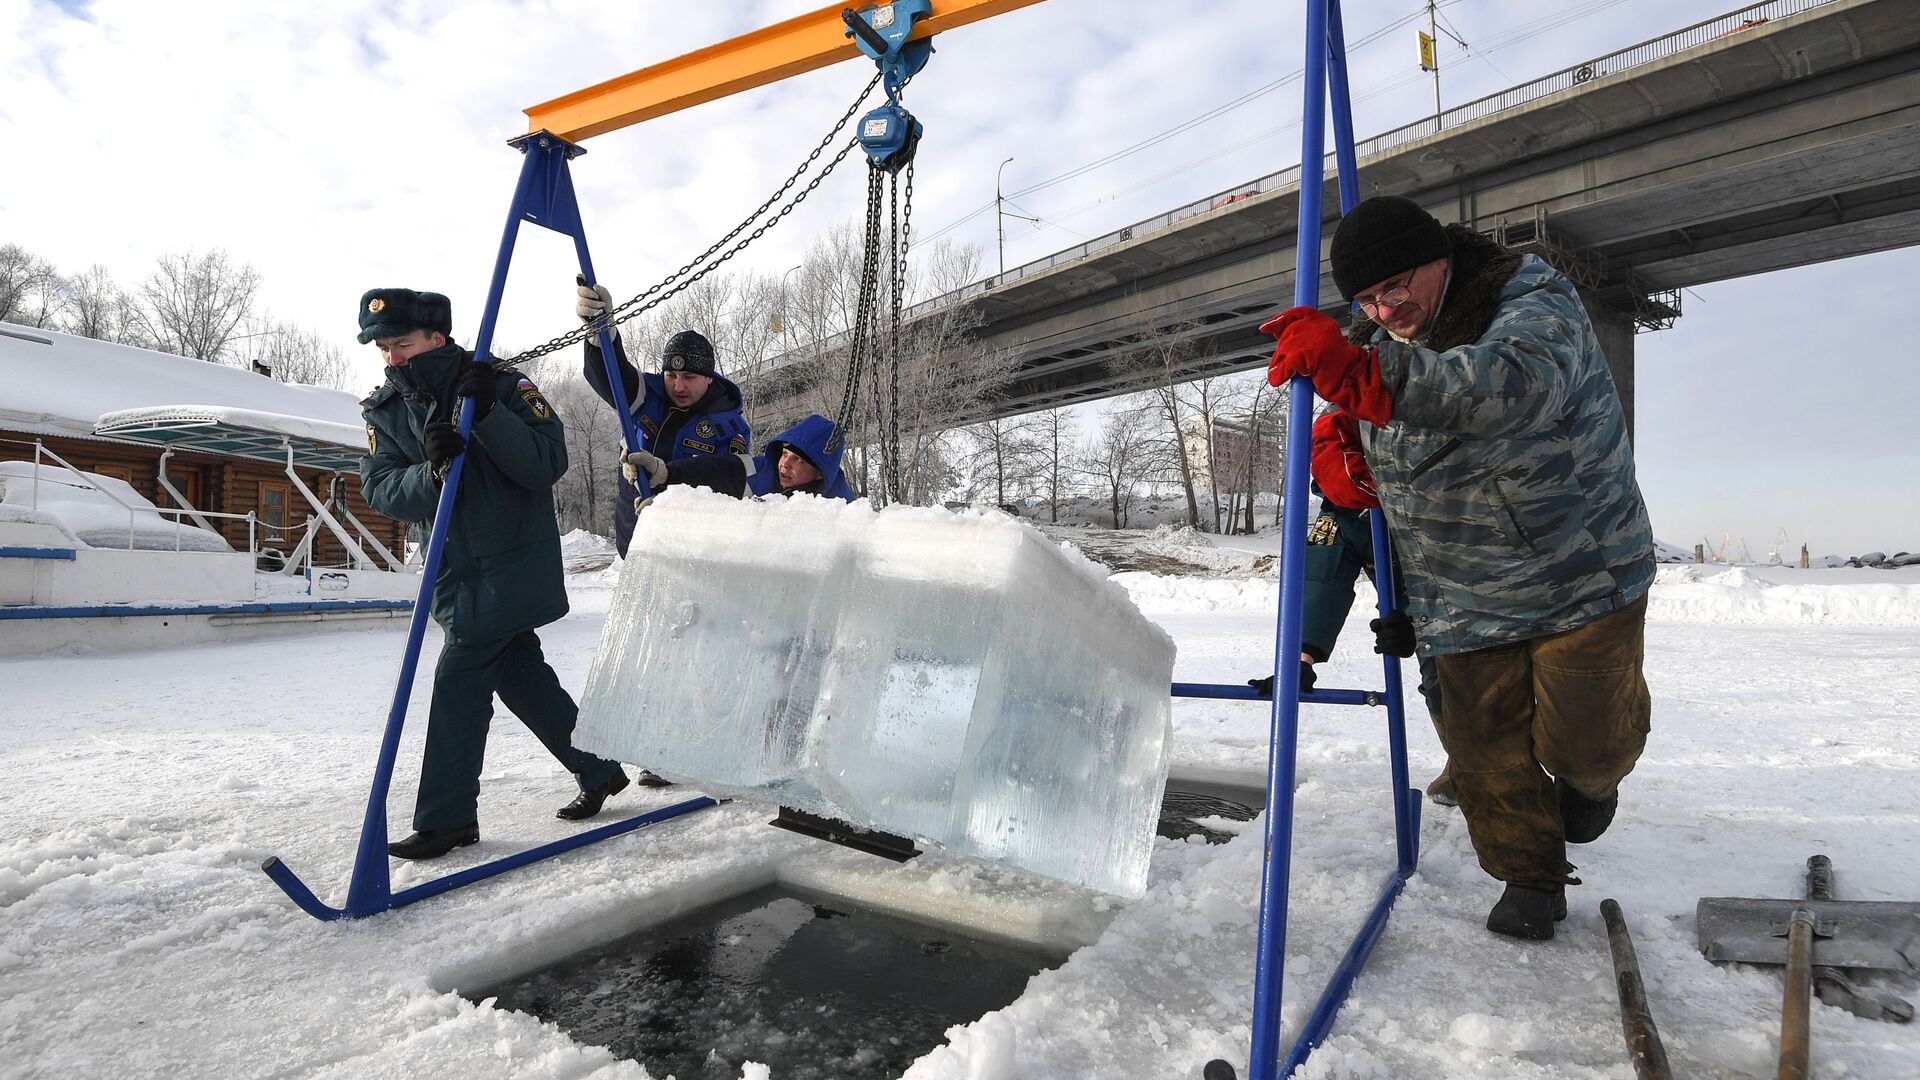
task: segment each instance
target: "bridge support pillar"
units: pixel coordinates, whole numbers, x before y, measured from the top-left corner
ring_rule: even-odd
[[[1623,406],[1629,437],[1634,433],[1635,322],[1631,316],[1601,301],[1589,290],[1581,288],[1579,292],[1609,366]]]

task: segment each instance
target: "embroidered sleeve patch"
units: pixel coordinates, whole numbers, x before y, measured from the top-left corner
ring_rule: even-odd
[[[529,377],[521,376],[516,385],[516,389],[523,401],[536,418],[544,420],[551,416],[552,410]]]
[[[370,423],[366,425],[369,455],[378,455],[377,442],[377,429]]]

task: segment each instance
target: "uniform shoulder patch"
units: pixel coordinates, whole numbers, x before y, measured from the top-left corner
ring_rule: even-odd
[[[378,455],[377,442],[377,428],[371,423],[367,423],[366,427],[369,455]]]
[[[530,380],[522,378],[516,389],[523,401],[536,418],[544,420],[552,415],[551,407]]]

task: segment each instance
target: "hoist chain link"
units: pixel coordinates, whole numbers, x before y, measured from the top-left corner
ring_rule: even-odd
[[[675,296],[739,253],[797,208],[858,145],[857,136],[847,141],[825,167],[789,202],[745,238],[707,266],[700,265],[746,230],[797,183],[851,120],[881,79],[877,73],[837,122],[791,175],[736,227],[688,263],[648,289],[611,309],[606,315],[505,360],[504,364],[517,365],[595,337],[602,329],[610,329],[643,314]]]

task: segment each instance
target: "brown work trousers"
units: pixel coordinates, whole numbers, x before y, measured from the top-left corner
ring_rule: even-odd
[[[1482,868],[1503,882],[1541,887],[1573,883],[1553,780],[1557,777],[1586,797],[1604,800],[1632,770],[1642,751],[1650,728],[1650,695],[1643,674],[1646,597],[1576,629],[1532,640],[1438,658],[1437,671],[1443,705],[1443,735],[1459,803]]]

